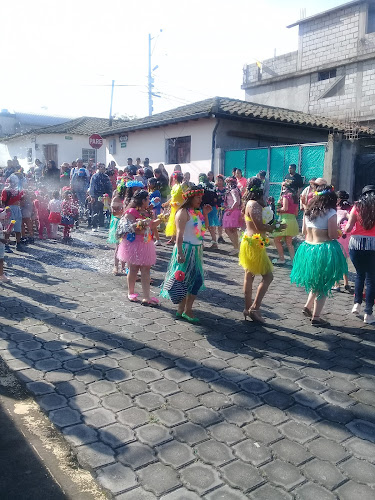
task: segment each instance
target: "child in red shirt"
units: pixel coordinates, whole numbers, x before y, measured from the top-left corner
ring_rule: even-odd
[[[49,215],[48,204],[49,200],[47,195],[40,191],[35,192],[36,198],[33,202],[36,213],[37,213],[38,223],[39,239],[44,239],[43,231],[45,227],[47,232],[47,237],[50,238],[51,236],[51,232],[50,223],[48,219]]]

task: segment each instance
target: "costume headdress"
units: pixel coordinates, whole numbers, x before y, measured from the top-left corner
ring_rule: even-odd
[[[328,194],[335,191],[333,186],[330,186],[319,192],[317,191],[314,192],[315,196],[320,196]]]
[[[126,187],[129,188],[138,187],[143,188],[144,186],[143,182],[135,180],[130,180],[126,182]]]
[[[192,188],[183,193],[183,196],[184,200],[197,196],[203,196],[204,192],[204,189],[196,188]]]

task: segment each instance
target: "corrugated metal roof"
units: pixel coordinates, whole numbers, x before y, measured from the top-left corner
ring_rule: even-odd
[[[342,121],[317,115],[308,114],[303,112],[270,106],[263,105],[251,102],[228,98],[218,97],[214,97],[143,118],[133,120],[123,123],[116,123],[111,127],[103,128],[100,135],[107,136],[137,130],[161,126],[179,122],[201,118],[214,116],[226,118],[235,118],[243,120],[254,121],[261,120],[261,121],[282,123],[299,126],[306,128],[320,128],[342,132],[345,132],[345,125]],[[375,131],[369,128],[361,126],[359,130],[362,135],[374,135]]]

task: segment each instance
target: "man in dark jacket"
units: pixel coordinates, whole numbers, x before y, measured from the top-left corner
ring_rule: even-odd
[[[108,175],[105,174],[105,163],[98,163],[98,167],[96,173],[92,176],[89,189],[90,199],[90,216],[88,221],[89,227],[92,225],[92,231],[97,231],[98,224],[101,228],[104,226],[103,199],[103,195],[107,194],[111,199],[112,193],[112,185]]]

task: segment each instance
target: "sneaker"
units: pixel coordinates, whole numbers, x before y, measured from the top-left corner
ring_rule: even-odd
[[[10,283],[12,280],[5,275],[3,274],[4,275],[0,275],[0,282],[6,283]]]
[[[211,250],[217,250],[218,248],[218,244],[214,242],[213,241],[210,247],[207,247]]]
[[[161,246],[161,244],[160,240],[156,240],[154,243],[155,246]]]
[[[11,249],[9,245],[5,245],[5,252],[8,253],[14,253],[12,249]]]
[[[21,238],[20,242],[23,244],[27,245],[29,243],[28,238]]]
[[[353,313],[351,314],[359,315],[361,311],[361,304],[357,303],[355,303],[353,307],[351,312]]]
[[[28,240],[29,245],[30,244],[34,244],[34,237],[29,237]]]
[[[345,285],[345,287],[344,287],[347,292],[352,295],[353,295],[353,290],[351,286],[349,285]]]
[[[92,228],[91,231],[94,232],[98,232],[98,229],[96,228]]]
[[[225,244],[225,242],[224,238],[220,236],[218,239],[218,243]]]
[[[375,316],[374,316],[371,314],[369,314],[365,313],[364,316],[364,323],[369,324],[374,324],[375,322]]]
[[[16,246],[16,250],[19,252],[26,252],[26,248],[25,247],[22,243],[18,243]]]
[[[341,290],[340,286],[336,286],[338,287],[332,287],[331,290],[336,292],[340,292]]]

